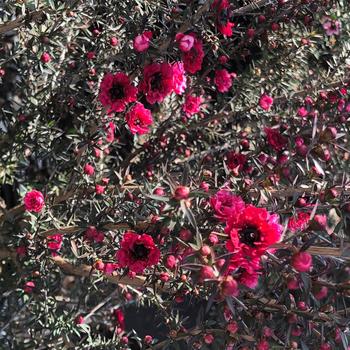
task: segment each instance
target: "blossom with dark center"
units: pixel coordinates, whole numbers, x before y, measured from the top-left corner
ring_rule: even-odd
[[[226,244],[228,251],[236,254],[240,254],[242,258],[250,260],[259,257],[272,245],[276,243],[280,240],[282,233],[282,227],[279,223],[279,217],[275,214],[270,214],[265,208],[258,208],[252,205],[247,205],[238,217],[232,217],[228,219],[226,231],[229,235],[229,239]]]
[[[228,37],[232,36],[232,29],[235,25],[236,24],[230,21],[231,13],[230,8],[229,10],[230,5],[228,0],[215,0],[212,5],[212,7],[216,12],[216,21],[219,32]]]
[[[121,248],[116,252],[116,257],[121,267],[129,268],[130,271],[137,273],[142,273],[145,268],[152,266],[158,263],[160,258],[160,251],[154,243],[153,239],[150,235],[146,234],[137,234],[133,232],[127,231],[124,235],[121,244]]]
[[[166,96],[167,96],[173,91],[174,87],[174,75],[173,68],[170,64],[166,63],[153,63],[144,67],[143,74],[143,79],[139,87],[141,92],[145,94],[147,102],[151,104],[158,102],[162,102]]]
[[[128,103],[136,101],[137,95],[137,88],[132,85],[129,78],[126,74],[120,72],[120,73],[113,74],[109,73],[105,75],[102,81],[100,86],[100,90],[99,99],[103,106],[107,109],[108,113],[116,112],[120,112],[124,111]]]

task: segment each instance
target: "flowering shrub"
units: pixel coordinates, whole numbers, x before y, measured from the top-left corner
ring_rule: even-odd
[[[1,113],[0,126],[1,161],[0,224],[0,344],[3,349],[232,349],[350,349],[349,315],[350,299],[349,240],[350,198],[349,174],[350,60],[350,6],[346,0],[171,1],[11,1],[2,6],[0,28],[1,43],[0,60]]]

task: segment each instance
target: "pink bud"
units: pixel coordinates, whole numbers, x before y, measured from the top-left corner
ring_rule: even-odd
[[[192,236],[192,234],[190,230],[186,229],[182,229],[179,233],[179,238],[184,241],[186,242],[190,240],[191,240]]]
[[[84,173],[89,176],[93,175],[95,170],[93,166],[89,164],[86,164],[84,167]]]
[[[188,187],[184,186],[178,186],[175,190],[174,194],[174,198],[177,200],[186,199],[188,198],[190,193],[190,189]]]
[[[45,52],[41,55],[41,56],[40,60],[44,63],[46,63],[50,62],[52,58],[51,57],[49,53]]]
[[[144,338],[145,345],[146,344],[148,345],[152,343],[153,339],[153,337],[149,335],[146,335]]]
[[[235,279],[231,276],[226,276],[222,281],[220,286],[221,288],[221,294],[224,296],[237,296],[239,292],[238,289],[238,285]]]
[[[118,39],[115,37],[111,37],[110,40],[110,45],[113,46],[117,46],[118,44]]]
[[[308,272],[311,270],[312,266],[312,256],[308,253],[304,251],[303,251],[293,255],[291,262],[293,268],[299,272]]]
[[[203,256],[207,256],[210,255],[211,251],[210,247],[208,245],[204,245],[200,250],[200,254]]]
[[[214,336],[211,334],[205,334],[204,337],[204,341],[206,344],[210,344],[213,343],[214,339]]]
[[[173,255],[169,255],[166,259],[165,266],[170,269],[174,269],[176,265],[177,262],[175,256]]]
[[[184,35],[180,40],[178,43],[179,47],[179,48],[182,52],[186,52],[190,51],[193,46],[194,42],[194,37],[190,35]]]

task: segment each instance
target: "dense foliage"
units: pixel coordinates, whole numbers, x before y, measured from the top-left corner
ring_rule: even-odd
[[[215,0],[153,1],[85,0],[7,1],[0,10],[0,176],[1,181],[0,214],[0,349],[323,349],[350,349],[349,221],[350,217],[349,137],[350,103],[350,4],[345,0]]]

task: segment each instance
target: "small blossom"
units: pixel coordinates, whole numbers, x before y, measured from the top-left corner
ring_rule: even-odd
[[[225,69],[218,69],[220,70],[216,70],[215,73],[214,82],[216,86],[218,91],[222,93],[229,91],[229,90],[232,85],[232,75]]]
[[[149,132],[149,128],[148,127],[153,124],[153,119],[151,113],[151,111],[145,108],[143,104],[137,102],[132,108],[126,115],[125,118],[128,126],[132,134],[137,134],[141,135],[145,134]]]
[[[151,40],[153,35],[151,31],[146,31],[141,34],[135,37],[133,42],[133,46],[136,52],[143,52],[147,50],[149,48],[150,44],[150,40]]]
[[[312,256],[308,253],[304,251],[296,254],[292,257],[292,261],[291,261],[293,268],[299,272],[308,272],[311,270],[312,266]]]
[[[40,191],[34,190],[31,191],[26,193],[25,197],[24,198],[24,202],[25,208],[27,211],[39,213],[43,208],[45,204],[43,195]]]
[[[199,97],[192,95],[186,95],[185,102],[182,108],[186,115],[187,116],[191,116],[198,113],[200,111],[200,107],[202,99],[199,95]]]
[[[266,94],[264,94],[260,97],[259,102],[259,106],[266,111],[268,111],[270,110],[272,105],[273,105],[273,101],[274,101],[272,97]]]
[[[186,52],[190,51],[194,44],[195,39],[194,38],[192,35],[185,35],[182,33],[178,33],[175,38],[178,44],[179,48],[182,52]]]

